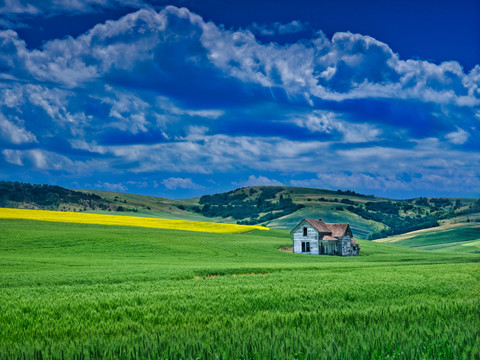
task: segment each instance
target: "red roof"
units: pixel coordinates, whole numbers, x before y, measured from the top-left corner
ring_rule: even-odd
[[[326,223],[325,223],[320,219],[305,219],[305,221],[306,221],[312,225],[319,233],[330,234],[333,232],[328,228]]]
[[[341,237],[345,236],[349,228],[349,224],[345,223],[325,223],[320,219],[305,219],[308,223],[312,225],[319,233],[324,234],[323,240],[336,240]]]

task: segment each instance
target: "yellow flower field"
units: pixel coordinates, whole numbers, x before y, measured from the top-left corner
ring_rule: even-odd
[[[268,230],[268,228],[260,226],[253,226],[230,224],[177,220],[112,215],[107,215],[84,213],[36,210],[0,208],[0,219],[21,219],[56,222],[79,223],[109,225],[146,227],[152,228],[182,230],[202,232],[223,233],[240,233],[253,230]]]

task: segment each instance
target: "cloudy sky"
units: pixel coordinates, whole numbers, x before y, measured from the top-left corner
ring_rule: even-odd
[[[192,1],[126,0],[0,0],[0,180],[55,184],[71,188],[101,189],[180,198],[229,190],[248,185],[282,185],[349,190],[398,198],[421,196],[480,196],[480,4],[476,1],[407,1],[213,0]]]

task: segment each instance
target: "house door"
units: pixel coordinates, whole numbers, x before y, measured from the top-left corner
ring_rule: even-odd
[[[325,250],[323,243],[322,242],[320,249],[320,253],[321,255],[324,254]]]

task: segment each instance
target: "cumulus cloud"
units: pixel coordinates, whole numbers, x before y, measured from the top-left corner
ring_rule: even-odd
[[[282,46],[273,43],[261,44],[249,30],[232,31],[221,28],[184,9],[169,6],[158,13],[150,9],[143,9],[117,20],[98,25],[80,37],[49,41],[42,50],[29,51],[14,31],[5,31],[1,34],[4,39],[0,47],[10,60],[5,60],[12,69],[10,76],[21,76],[20,70],[40,80],[51,81],[70,87],[78,86],[118,70],[133,71],[138,68],[140,77],[152,75],[160,78],[165,70],[176,76],[171,60],[179,61],[177,66],[187,72],[200,66],[205,70],[213,63],[215,67],[230,76],[266,87],[280,87],[293,99],[300,99],[312,103],[313,98],[338,101],[361,98],[390,98],[413,99],[442,104],[446,103],[479,105],[477,70],[473,69],[470,74],[465,74],[459,64],[453,61],[437,64],[416,60],[402,60],[385,44],[371,37],[347,32],[335,33],[331,40],[319,31],[311,40]],[[167,51],[168,57],[162,56]]]
[[[183,189],[198,189],[205,188],[202,186],[194,183],[191,178],[186,178],[170,177],[170,178],[162,180],[162,183],[166,188],[170,190]]]
[[[473,92],[472,88],[476,86],[468,81],[469,76],[465,74],[459,64],[453,61],[437,65],[426,61],[412,60],[402,60],[385,44],[371,37],[347,32],[336,33],[330,41],[323,33],[318,32],[316,37],[307,42],[279,46],[274,44],[261,45],[249,31],[225,32],[207,24],[201,41],[209,51],[209,59],[232,76],[264,86],[281,86],[288,94],[306,98],[309,103],[312,97],[337,101],[361,98],[391,98],[414,99],[436,103],[449,103],[479,105],[479,99]]]
[[[11,165],[45,171],[116,173],[154,174],[159,172],[178,174],[163,181],[167,189],[201,188],[184,172],[203,175],[237,173],[250,184],[285,183],[280,174],[291,173],[305,181],[332,186],[353,185],[374,188],[406,188],[408,177],[423,185],[446,184],[460,188],[461,173],[468,178],[473,189],[478,171],[479,148],[476,141],[480,108],[480,65],[467,73],[454,61],[435,64],[423,60],[402,59],[386,44],[368,36],[346,32],[335,33],[331,39],[318,30],[310,39],[283,45],[258,41],[254,29],[225,29],[187,10],[169,6],[159,12],[146,8],[96,26],[79,36],[48,41],[39,49],[31,50],[13,29],[0,31],[0,124],[0,138],[8,144],[2,151],[3,159]],[[126,2],[103,0],[62,2],[63,10],[57,1],[48,1],[29,6],[27,1],[8,0],[3,7],[4,13],[41,13],[47,10],[86,12]],[[269,26],[277,34],[306,30],[306,24],[294,22]],[[278,172],[278,181],[254,174]],[[333,171],[340,166],[353,174]]]

